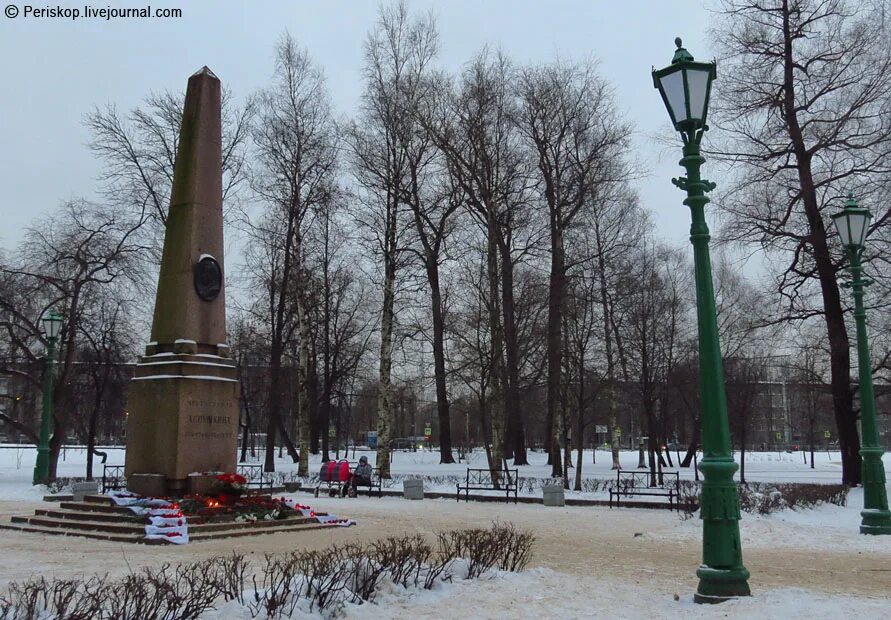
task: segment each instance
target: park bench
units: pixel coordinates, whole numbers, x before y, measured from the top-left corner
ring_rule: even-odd
[[[314,494],[317,498],[323,486],[331,495],[342,493],[343,486],[349,483],[349,475],[345,479],[341,479],[339,466],[336,466],[330,474],[327,467],[321,469],[319,476],[319,480],[315,488]],[[367,488],[369,497],[373,496],[374,491],[376,488],[378,497],[382,497],[382,484],[379,468],[373,468],[371,479],[368,484],[360,481],[357,485],[357,493],[360,488]],[[358,462],[349,462],[349,471],[352,475],[358,465]]]
[[[518,487],[518,469],[504,469],[497,471],[494,479],[492,470],[486,469],[476,469],[468,468],[464,485],[458,483],[456,501],[460,501],[460,496],[463,490],[465,497],[465,501],[469,501],[469,491],[474,490],[501,491],[505,493],[505,501],[509,501],[511,492],[513,493],[515,503],[517,503]]]
[[[679,497],[679,472],[659,472],[656,476],[656,485],[652,487],[650,471],[628,471],[618,470],[615,484],[611,486],[609,504],[611,509],[615,498],[616,506],[620,505],[621,497],[640,496],[651,496],[667,498],[670,506],[675,507]]]
[[[372,497],[374,489],[377,489],[377,496],[382,497],[382,481],[380,475],[380,468],[373,468],[372,472],[372,476],[368,484],[360,481],[357,485],[357,493],[360,487],[367,487],[369,497]],[[354,471],[357,464],[351,463],[351,471]]]

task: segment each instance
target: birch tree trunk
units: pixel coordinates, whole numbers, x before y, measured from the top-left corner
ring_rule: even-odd
[[[304,268],[301,244],[298,241],[296,258],[297,276],[299,287],[297,303],[297,326],[299,346],[297,376],[297,391],[298,413],[297,428],[299,435],[299,453],[298,476],[309,476],[310,428],[310,406],[308,394],[308,374],[310,350],[310,332],[309,328],[306,287],[306,273]],[[328,429],[322,429],[326,434]]]
[[[379,368],[378,417],[377,434],[378,432],[377,459],[376,463],[382,478],[390,478],[390,443],[393,424],[392,389],[391,377],[396,268],[395,248],[396,244],[396,214],[398,203],[395,195],[388,198],[387,224],[384,261],[384,281],[381,320],[381,334]]]
[[[498,224],[493,214],[488,223],[487,258],[487,272],[489,288],[488,308],[492,351],[491,361],[492,365],[491,378],[492,394],[490,398],[492,457],[491,467],[493,482],[498,482],[498,473],[501,469],[504,456],[503,448],[505,408],[504,392],[506,384],[505,369],[503,353],[503,330],[500,318],[498,256],[497,237],[497,228]]]

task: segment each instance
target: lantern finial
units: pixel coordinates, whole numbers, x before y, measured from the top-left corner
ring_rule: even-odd
[[[682,45],[682,39],[676,36],[675,41],[677,48],[672,59],[672,64],[684,61],[691,62],[695,59],[693,57]]]

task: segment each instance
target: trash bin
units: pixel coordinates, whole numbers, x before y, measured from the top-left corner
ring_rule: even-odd
[[[551,506],[560,507],[565,506],[564,487],[558,484],[542,485],[543,497],[543,504],[546,506]]]
[[[404,499],[420,500],[424,498],[424,493],[423,480],[419,479],[411,479],[403,481],[403,487]]]

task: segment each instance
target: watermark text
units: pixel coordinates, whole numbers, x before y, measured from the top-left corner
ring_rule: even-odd
[[[4,12],[6,17],[12,19],[19,17],[26,19],[65,19],[75,21],[81,19],[103,20],[108,21],[119,19],[166,19],[182,17],[182,9],[153,7],[149,5],[139,7],[125,8],[106,6],[85,5],[80,7],[65,7],[58,5],[20,5],[10,4],[5,7]]]

